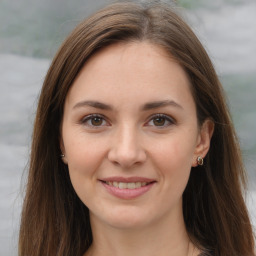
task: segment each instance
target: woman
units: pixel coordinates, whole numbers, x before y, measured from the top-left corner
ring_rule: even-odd
[[[21,222],[19,245],[19,256],[55,255],[90,256],[113,255],[189,255],[254,256],[254,241],[252,229],[242,194],[245,184],[245,173],[237,140],[223,94],[222,88],[207,54],[193,32],[168,6],[161,4],[140,5],[133,3],[118,3],[107,7],[84,21],[74,30],[61,47],[50,67],[42,89],[35,121],[28,181]]]

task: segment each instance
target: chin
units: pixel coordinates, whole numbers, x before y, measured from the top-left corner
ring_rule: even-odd
[[[132,230],[136,229],[140,229],[147,226],[148,223],[144,220],[146,219],[133,219],[130,217],[126,217],[124,218],[120,218],[108,221],[108,224],[112,227],[118,229],[128,229]]]
[[[143,211],[137,207],[129,206],[127,207],[122,207],[118,209],[111,209],[113,210],[104,216],[101,216],[101,220],[106,224],[114,228],[121,229],[134,229],[146,227],[146,226],[151,224],[152,220],[152,214],[151,217],[148,211]]]

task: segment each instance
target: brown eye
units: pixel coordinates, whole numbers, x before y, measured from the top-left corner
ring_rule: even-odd
[[[87,116],[82,120],[81,121],[82,124],[88,126],[86,127],[96,128],[106,126],[110,125],[109,124],[104,117],[105,116],[103,116],[96,114],[92,114]]]
[[[153,124],[156,126],[164,126],[166,121],[166,118],[164,117],[157,117],[153,119]]]
[[[91,125],[96,126],[101,126],[103,123],[103,118],[99,117],[92,117],[91,120]]]
[[[156,115],[152,116],[150,120],[146,124],[146,126],[149,126],[161,128],[167,128],[167,127],[172,125],[176,123],[174,119],[168,115],[164,114],[154,114]]]

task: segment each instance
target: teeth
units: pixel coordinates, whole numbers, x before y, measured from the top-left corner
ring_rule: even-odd
[[[113,186],[115,187],[119,187],[118,182],[113,182]],[[107,182],[107,184],[111,186],[111,182]]]
[[[119,184],[119,188],[122,189],[126,189],[127,187],[127,183],[120,182]]]
[[[136,183],[126,183],[128,184],[127,187],[129,189],[134,189],[136,187],[135,184]]]
[[[145,186],[148,184],[145,182],[131,182],[127,183],[123,182],[119,182],[113,181],[114,182],[108,181],[105,183],[108,184],[110,186],[111,186],[121,189],[132,189],[139,188],[143,186]]]
[[[136,188],[138,188],[142,186],[141,182],[136,182],[135,185]]]

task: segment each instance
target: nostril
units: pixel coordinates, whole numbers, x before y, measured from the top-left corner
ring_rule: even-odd
[[[137,165],[143,163],[146,159],[146,154],[144,149],[139,140],[138,140],[134,130],[130,127],[125,126],[127,127],[125,128],[120,130],[118,134],[114,134],[116,135],[110,143],[110,146],[108,154],[108,159],[115,165],[119,165],[125,168],[128,168],[136,164]]]
[[[135,152],[121,151],[114,151],[114,150],[110,152],[109,151],[108,158],[114,165],[119,165],[123,167],[130,167],[134,165],[138,165],[143,163],[146,159],[146,154],[144,153],[142,149],[140,153],[139,150],[133,151]]]

